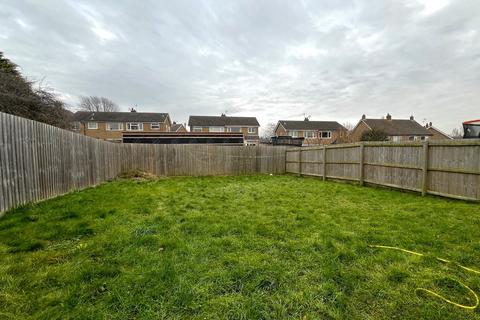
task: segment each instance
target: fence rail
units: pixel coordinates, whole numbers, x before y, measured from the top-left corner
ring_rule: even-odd
[[[234,175],[263,173],[282,174],[286,172],[335,179],[357,181],[361,184],[374,184],[467,200],[480,200],[480,141],[456,141],[397,143],[362,143],[291,149],[285,147],[255,146],[171,145],[116,144],[87,137],[41,123],[5,114],[0,112],[0,214],[19,205],[46,199],[72,191],[95,185],[118,176],[122,172],[140,170],[160,176]]]
[[[401,143],[385,142],[370,142],[307,148],[298,148],[286,150],[286,172],[302,175],[344,180],[357,181],[362,185],[366,183],[391,187],[420,192],[424,195],[431,194],[460,199],[476,201],[480,200],[480,141],[476,140],[467,141],[434,141]]]
[[[41,123],[6,114],[0,112],[0,215],[7,210],[23,204],[46,199],[72,191],[95,185],[118,176],[122,172],[140,170],[161,176],[239,175],[243,174],[266,173],[285,174],[285,147],[257,146],[174,145],[115,144],[87,137]]]

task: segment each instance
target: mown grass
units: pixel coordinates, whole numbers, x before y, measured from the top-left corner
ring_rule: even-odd
[[[459,280],[480,293],[480,277],[431,258],[438,255],[480,269],[480,206],[476,204],[398,192],[290,176],[246,176],[231,177],[177,178],[141,181],[121,180],[11,211],[0,222],[0,318],[5,319],[189,319],[479,319],[480,311],[468,311],[449,305],[434,297],[415,291],[418,286],[433,289],[461,303],[472,304],[474,299],[453,279]],[[432,257],[423,258],[388,250],[369,248],[368,244],[392,245],[430,254]]]

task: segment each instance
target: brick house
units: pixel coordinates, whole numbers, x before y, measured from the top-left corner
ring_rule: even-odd
[[[388,140],[397,142],[404,141],[420,141],[427,140],[434,135],[426,129],[426,128],[415,121],[413,116],[408,119],[393,119],[391,115],[388,113],[385,119],[370,119],[363,115],[361,119],[350,133],[349,136],[349,141],[354,142],[361,141],[362,136],[365,132],[372,131],[378,131],[383,132],[388,135]]]
[[[279,120],[275,129],[275,137],[282,137],[289,136],[293,138],[304,138],[303,143],[304,146],[317,145],[326,145],[339,142],[346,138],[348,130],[336,121],[312,121],[306,118],[302,121]]]
[[[234,117],[223,114],[220,116],[190,116],[188,124],[191,133],[243,133],[244,139],[246,145],[259,145],[259,129],[260,125],[256,118],[257,117]]]
[[[152,113],[130,112],[99,112],[79,111],[74,114],[71,125],[72,130],[84,135],[95,138],[115,142],[122,142],[123,132],[170,132],[172,124],[168,113]]]
[[[188,132],[186,128],[183,124],[179,123],[176,123],[175,120],[172,124],[170,131],[173,132],[182,132],[180,133]]]
[[[430,122],[426,124],[425,127],[427,130],[429,132],[433,135],[429,137],[429,139],[438,140],[443,140],[447,139],[449,140],[453,139],[452,137],[432,125],[432,122]]]

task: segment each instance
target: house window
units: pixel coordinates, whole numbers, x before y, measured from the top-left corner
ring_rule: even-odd
[[[416,138],[415,136],[409,136],[409,141],[413,141],[417,139]]]
[[[107,123],[107,130],[110,131],[119,131],[123,130],[123,124],[118,122],[110,122],[112,123]]]
[[[304,137],[307,138],[314,138],[314,132],[312,131],[305,131],[304,133]]]
[[[130,131],[143,131],[143,123],[127,123],[127,130]]]
[[[195,132],[202,132],[202,127],[193,127],[192,131]]]
[[[76,131],[80,130],[80,123],[78,122],[73,122],[71,125],[71,129]]]
[[[158,130],[160,129],[160,125],[159,122],[154,122],[150,124],[150,128],[153,130]]]
[[[237,133],[241,132],[241,128],[239,127],[227,127],[227,132]]]
[[[297,131],[288,131],[287,134],[292,137],[297,137],[299,136],[299,132]]]
[[[400,136],[393,136],[392,139],[393,142],[399,142],[400,140]]]
[[[88,122],[88,129],[95,130],[93,129],[98,129],[98,123],[96,122]]]
[[[256,128],[252,127],[249,127],[248,129],[248,133],[251,134],[252,134],[256,133]]]
[[[323,139],[330,139],[331,137],[331,131],[321,131],[320,133],[320,137]]]
[[[224,127],[220,127],[216,126],[218,127],[209,127],[209,132],[225,132],[225,128]]]

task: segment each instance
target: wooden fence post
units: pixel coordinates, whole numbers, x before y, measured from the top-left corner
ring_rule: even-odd
[[[323,180],[325,181],[327,176],[326,172],[327,168],[326,163],[327,165],[326,160],[327,160],[326,157],[326,147],[327,146],[323,145]]]
[[[302,174],[302,151],[301,146],[299,150],[298,163],[298,175],[301,176]]]
[[[364,184],[364,142],[361,142],[359,148],[359,161],[359,183],[362,187]]]
[[[428,188],[428,164],[429,160],[428,158],[429,150],[429,146],[428,141],[424,141],[423,144],[423,153],[422,180],[422,196],[425,196]]]

